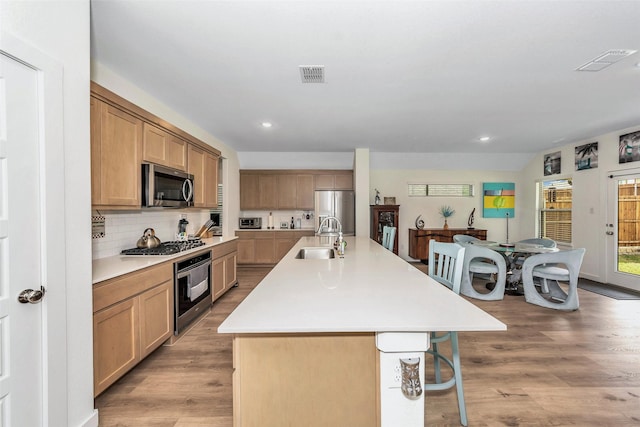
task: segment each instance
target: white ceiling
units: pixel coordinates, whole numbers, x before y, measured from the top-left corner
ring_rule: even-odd
[[[577,68],[609,49],[640,49],[640,1],[190,1],[91,0],[92,58],[166,104],[239,152],[265,151],[282,152],[352,151],[355,147],[368,147],[372,152],[533,153],[640,124],[640,52],[597,72],[577,72]],[[299,65],[325,65],[325,84],[301,84]],[[484,135],[493,137],[489,144],[478,143],[477,138]],[[274,123],[270,130],[260,127],[263,120]]]

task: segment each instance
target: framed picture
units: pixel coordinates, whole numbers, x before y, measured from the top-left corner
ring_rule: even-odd
[[[394,197],[384,197],[384,205],[395,205],[396,203],[396,198]]]
[[[503,218],[507,217],[511,218],[515,218],[515,183],[483,183],[483,217],[488,218]]]
[[[544,176],[552,175],[561,173],[561,151],[556,152],[547,154],[544,155]]]
[[[640,130],[632,133],[627,134],[619,136],[619,164],[633,162],[640,160]]]
[[[594,142],[579,146],[575,148],[575,170],[583,170],[597,168],[598,164],[598,142]]]

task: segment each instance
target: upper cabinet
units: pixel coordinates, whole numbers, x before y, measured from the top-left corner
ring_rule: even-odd
[[[91,150],[92,182],[92,204],[97,206],[122,207],[141,207],[141,175],[140,171],[143,122],[136,117],[97,99],[91,98]]]
[[[92,205],[104,209],[141,209],[141,166],[143,162],[152,163],[183,171],[188,171],[194,175],[194,207],[204,208],[217,207],[218,181],[218,163],[220,152],[187,133],[91,81],[91,156],[92,178]]]
[[[188,152],[188,172],[194,176],[194,207],[217,208],[217,202],[218,157],[195,146],[189,145]]]
[[[322,189],[339,190],[351,190],[353,186],[353,171],[298,170],[240,170],[240,210],[314,210],[314,191]]]
[[[143,161],[158,164],[183,171],[187,171],[187,142],[155,126],[148,123],[143,123]]]

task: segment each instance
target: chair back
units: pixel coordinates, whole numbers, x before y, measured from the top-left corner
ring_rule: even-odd
[[[526,239],[518,241],[517,243],[532,244],[540,245],[543,247],[549,248],[553,248],[557,247],[556,243],[554,240],[546,238],[528,238],[530,239]]]
[[[446,243],[430,240],[429,249],[428,275],[440,283],[446,286],[458,295],[460,292],[460,287],[462,278],[465,248],[457,243]]]
[[[383,229],[382,246],[391,251],[393,251],[396,231],[396,227],[388,226],[384,226]]]
[[[481,240],[477,238],[469,235],[461,234],[457,234],[453,236],[453,242],[456,243],[467,243],[476,241]]]

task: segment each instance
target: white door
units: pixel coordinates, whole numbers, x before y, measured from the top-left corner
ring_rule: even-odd
[[[62,67],[51,58],[3,32],[0,36],[0,426],[22,426],[65,425],[67,417],[67,366],[65,314],[66,310],[66,270],[64,208],[64,167],[62,105]]]
[[[607,200],[606,244],[607,250],[607,282],[616,285],[640,291],[640,169],[636,170],[609,172]]]

